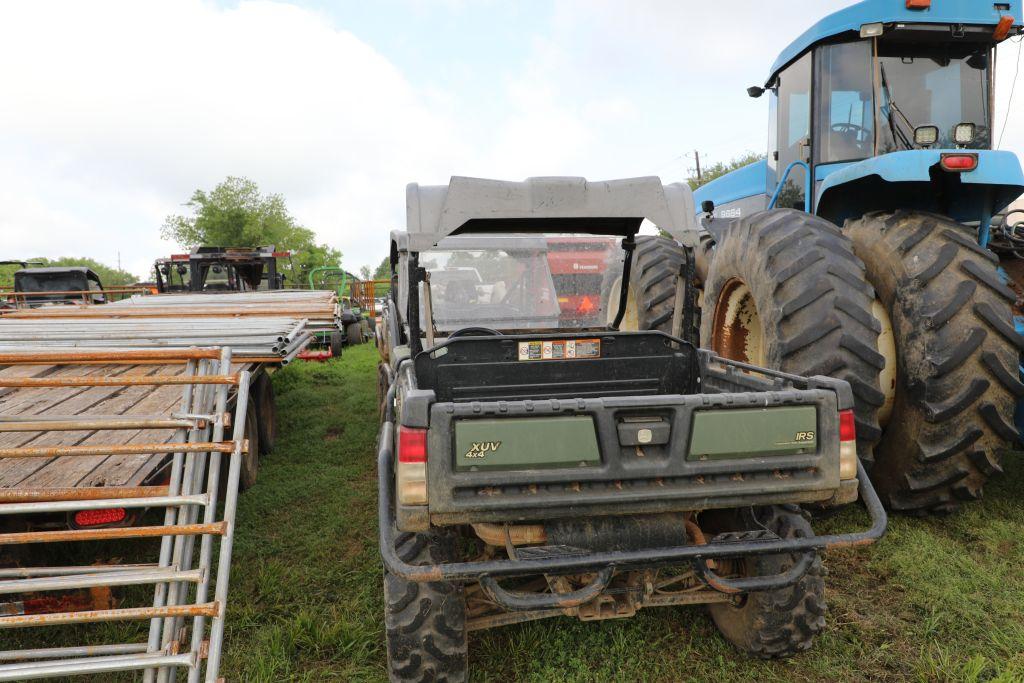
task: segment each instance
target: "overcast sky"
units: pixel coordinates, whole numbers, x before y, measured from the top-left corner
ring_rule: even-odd
[[[210,188],[228,175],[248,176],[268,192],[282,192],[296,218],[341,251],[350,271],[384,258],[389,230],[404,224],[404,187],[407,182],[439,183],[456,174],[519,180],[528,176],[572,174],[598,179],[657,174],[669,183],[689,175],[695,148],[707,164],[766,147],[766,99],[750,100],[743,90],[762,81],[779,51],[815,20],[850,0],[545,0],[434,0],[209,2],[200,0],[97,2],[7,1],[0,4],[0,259],[37,256],[90,256],[128,269],[143,277],[155,258],[177,248],[159,239],[159,226],[198,188]],[[1020,44],[1001,48],[997,122],[1002,123]],[[1024,85],[1019,86],[1002,148],[1024,153]]]

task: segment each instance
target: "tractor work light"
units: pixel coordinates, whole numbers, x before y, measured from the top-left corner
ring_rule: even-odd
[[[869,38],[881,36],[884,32],[884,25],[881,23],[869,23],[861,26],[860,33],[860,38]]]
[[[916,10],[925,10],[930,9],[931,5],[931,0],[906,0],[906,8]]]
[[[974,141],[976,130],[976,125],[973,123],[961,123],[956,126],[954,130],[954,139],[957,145],[967,145]]]
[[[921,126],[915,129],[914,134],[914,141],[918,146],[925,147],[933,145],[938,141],[939,131],[938,127],[929,125],[930,126]]]
[[[977,154],[942,154],[940,164],[943,170],[950,172],[968,172],[973,171],[978,167],[979,159]]]
[[[399,503],[403,505],[425,505],[427,501],[426,472],[427,449],[426,444],[427,430],[400,426],[398,435],[397,496]]]
[[[854,412],[850,410],[844,410],[839,412],[840,460],[840,479],[843,480],[856,478],[858,457],[856,447],[856,432]]]

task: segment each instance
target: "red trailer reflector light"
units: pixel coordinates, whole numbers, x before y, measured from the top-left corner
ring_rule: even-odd
[[[1009,35],[1014,23],[1014,18],[1008,15],[1001,17],[993,34],[993,38],[996,42],[1000,42],[1006,39]]]
[[[931,0],[906,0],[906,8],[909,9],[921,10],[924,9],[930,9],[931,4]]]
[[[592,298],[588,296],[583,296],[578,305],[577,312],[583,314],[589,314],[595,312],[596,308]]]
[[[403,463],[425,463],[427,458],[427,451],[426,442],[427,430],[400,426],[399,429],[398,462]]]
[[[856,441],[856,432],[854,412],[851,410],[845,410],[839,412],[840,424],[840,442]]]
[[[979,159],[977,154],[942,154],[940,164],[943,169],[950,172],[966,172],[973,171],[978,167]]]
[[[73,517],[74,525],[80,527],[88,527],[111,524],[122,522],[126,519],[126,510],[123,508],[111,508],[107,509],[85,510],[76,512]]]

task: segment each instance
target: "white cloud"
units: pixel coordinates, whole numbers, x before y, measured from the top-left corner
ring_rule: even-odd
[[[196,187],[209,187],[230,174],[250,176],[266,190],[285,193],[298,217],[361,264],[385,254],[388,222],[402,217],[403,184],[413,177],[443,178],[462,152],[448,120],[428,107],[393,65],[350,33],[333,29],[325,17],[286,4],[245,1],[232,10],[187,0],[171,2],[42,3],[4,4],[0,10],[0,89],[4,94],[0,114],[0,169],[16,181],[0,211],[6,251],[16,254],[95,254],[109,262],[112,242],[120,242],[124,260],[140,275],[157,255],[172,248],[141,236],[155,235],[164,215],[176,211]],[[376,242],[367,238],[370,230],[380,234]]]

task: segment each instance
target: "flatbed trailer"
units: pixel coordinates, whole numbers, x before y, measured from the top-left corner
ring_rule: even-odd
[[[94,362],[72,365],[30,364],[0,365],[0,383],[21,379],[50,381],[54,386],[0,387],[0,456],[10,449],[40,449],[40,457],[0,457],[0,498],[0,502],[32,502],[122,497],[126,495],[160,495],[165,492],[170,453],[115,453],[119,449],[132,449],[139,444],[167,443],[174,434],[151,425],[172,418],[180,402],[180,385],[106,385],[111,377],[144,379],[150,376],[180,376],[184,366],[150,361],[131,364]],[[262,362],[233,362],[232,372],[248,371],[258,391],[273,368]],[[111,453],[85,457],[59,454],[64,447],[105,446]],[[267,399],[254,395],[250,410],[269,413],[255,416],[257,425],[274,419],[272,405],[267,409]],[[100,419],[118,416],[136,426],[116,431],[101,431]],[[233,386],[228,403],[233,406],[237,398]],[[246,436],[255,443],[260,443],[259,433]],[[65,523],[72,527],[80,526],[69,516]],[[9,526],[13,520],[5,518],[0,523]],[[60,520],[49,520],[49,524],[62,524]],[[271,425],[263,425],[265,432],[273,429]]]

